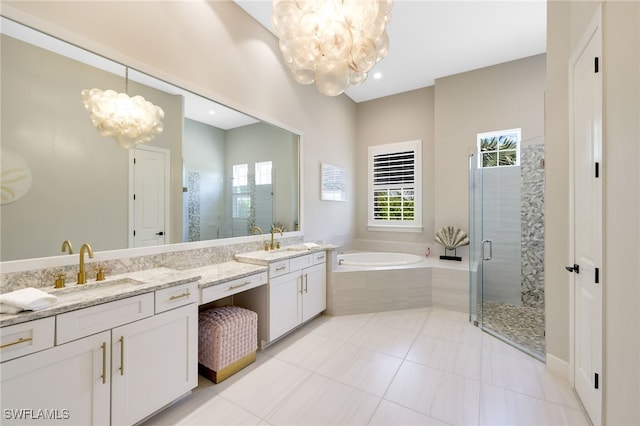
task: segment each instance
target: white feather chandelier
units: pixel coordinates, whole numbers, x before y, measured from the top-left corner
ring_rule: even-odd
[[[374,65],[389,53],[389,41],[386,29],[390,16],[393,0],[273,0],[273,12],[272,19],[275,30],[279,38],[279,45],[285,61],[297,82],[303,84],[315,83],[320,92],[329,96],[335,96],[343,93],[351,85],[357,85],[363,82]]]

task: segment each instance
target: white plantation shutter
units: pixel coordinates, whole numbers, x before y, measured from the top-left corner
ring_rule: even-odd
[[[410,228],[421,227],[421,141],[406,142],[369,147],[369,226],[373,227]]]

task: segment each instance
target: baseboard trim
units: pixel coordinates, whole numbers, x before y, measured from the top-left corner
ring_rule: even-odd
[[[568,362],[548,353],[546,355],[546,368],[553,373],[558,376],[566,380],[570,379],[569,378],[569,364]]]

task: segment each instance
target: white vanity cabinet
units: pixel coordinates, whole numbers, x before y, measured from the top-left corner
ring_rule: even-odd
[[[3,424],[57,424],[80,425],[108,425],[110,421],[110,331],[100,333],[0,364],[2,396],[1,400]]]
[[[111,424],[116,425],[129,425],[141,420],[197,386],[197,304],[192,304],[155,315],[146,319],[115,328],[111,332],[111,351],[112,355],[111,374]]]
[[[143,419],[197,386],[197,341],[198,291],[196,282],[148,293],[60,314],[55,317],[56,346],[24,356],[9,360],[0,364],[1,374],[3,424],[14,424],[14,418],[6,419],[8,413],[24,416],[24,424],[40,423],[42,417],[35,419],[36,415],[55,416],[51,423],[78,425],[131,425]],[[51,322],[51,337],[55,331]],[[50,410],[43,414],[42,409]]]
[[[289,259],[275,263],[270,266],[269,293],[269,340],[273,341],[302,323],[312,318],[326,309],[326,275],[325,252],[320,252]],[[287,273],[278,274],[283,271]]]

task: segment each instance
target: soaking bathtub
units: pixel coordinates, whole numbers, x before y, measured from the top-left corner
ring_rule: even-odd
[[[468,264],[441,260],[436,257],[425,257],[412,254],[384,252],[352,252],[337,255],[335,266],[328,276],[327,285],[327,315],[345,315],[440,306],[461,311],[468,311]]]

